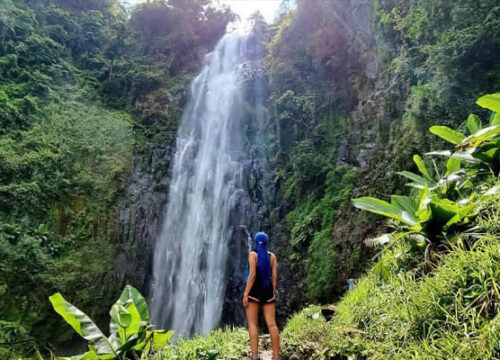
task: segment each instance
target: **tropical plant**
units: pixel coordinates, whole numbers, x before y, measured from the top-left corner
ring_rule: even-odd
[[[67,323],[81,336],[88,341],[90,351],[82,355],[78,360],[126,359],[131,357],[135,359],[143,359],[152,351],[162,348],[170,341],[173,331],[157,330],[151,330],[152,326],[149,322],[149,311],[145,300],[138,290],[128,284],[110,310],[110,336],[106,337],[93,321],[83,312],[65,300],[60,293],[55,293],[49,298],[55,311],[62,316]]]
[[[415,154],[413,160],[421,174],[405,171],[397,173],[413,181],[407,185],[419,189],[418,196],[405,196],[393,195],[390,202],[370,197],[365,197],[352,200],[355,207],[394,219],[402,232],[396,238],[407,235],[422,235],[429,244],[436,244],[454,239],[454,234],[473,217],[478,213],[479,205],[474,201],[477,193],[473,192],[469,197],[460,199],[460,190],[470,184],[473,176],[477,175],[479,171],[487,170],[498,174],[500,166],[500,102],[500,94],[484,95],[477,100],[477,104],[494,112],[492,116],[488,127],[482,128],[482,122],[477,115],[471,114],[468,118],[466,123],[470,136],[445,126],[432,126],[429,131],[454,145],[451,150],[431,152],[427,155],[444,155],[449,157],[444,177],[439,178],[439,174],[436,169],[436,176],[432,176],[421,157]],[[467,171],[461,168],[462,160],[473,167]]]
[[[397,234],[385,234],[371,242],[382,244],[393,242],[403,237],[426,245],[431,249],[444,242],[452,242],[457,238],[457,234],[479,213],[479,204],[475,199],[477,195],[474,191],[467,198],[461,194],[461,190],[470,186],[474,177],[484,172],[498,174],[500,168],[500,94],[482,96],[477,102],[481,106],[493,111],[489,126],[483,129],[479,116],[470,114],[465,125],[470,133],[468,136],[463,133],[445,126],[431,126],[430,132],[453,144],[453,148],[449,150],[431,152],[426,155],[443,155],[448,157],[445,175],[441,177],[435,165],[435,175],[432,175],[419,155],[414,155],[413,160],[420,173],[418,174],[408,171],[397,172],[400,175],[412,181],[408,185],[419,190],[416,196],[406,196],[392,195],[390,202],[370,197],[364,197],[352,200],[355,207],[391,218],[397,223]],[[378,274],[383,275],[384,265],[378,263]],[[462,161],[468,165],[468,169],[461,169]]]
[[[442,197],[447,197],[455,200],[458,194],[455,190],[465,187],[469,182],[469,177],[465,176],[466,174],[465,170],[461,168],[461,161],[453,157],[449,158],[446,165],[446,171],[444,176],[442,178],[435,165],[435,175],[431,175],[431,173],[427,168],[422,158],[418,155],[414,155],[413,160],[421,174],[416,174],[409,171],[405,171],[397,172],[397,174],[413,181],[405,185],[422,190],[426,185],[430,191],[437,193]]]
[[[470,219],[476,215],[478,210],[478,204],[474,202],[474,194],[470,197],[459,202],[457,202],[444,198],[440,198],[431,192],[426,184],[416,197],[395,195],[391,196],[391,202],[369,197],[364,197],[352,200],[355,207],[391,218],[396,220],[403,235],[421,235],[425,238],[419,238],[430,243],[438,244],[444,241],[448,241],[452,239],[450,235],[455,232],[449,231],[453,227],[458,230],[463,225],[468,223]]]
[[[486,171],[491,171],[495,174],[500,173],[500,94],[490,94],[481,97],[477,100],[477,104],[484,108],[491,110],[493,113],[490,118],[488,127],[483,128],[480,118],[474,114],[470,114],[466,123],[469,135],[463,133],[445,126],[431,126],[430,132],[453,144],[453,148],[449,150],[434,151],[427,154],[445,156],[461,160],[470,164],[475,170]]]

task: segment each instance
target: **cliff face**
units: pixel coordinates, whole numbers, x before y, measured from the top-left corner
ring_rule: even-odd
[[[117,255],[115,259],[114,268],[117,283],[121,288],[127,284],[132,284],[147,294],[151,273],[154,245],[163,223],[165,206],[168,198],[170,164],[175,150],[177,124],[179,120],[179,114],[177,110],[182,108],[188,94],[184,85],[176,89],[158,94],[164,97],[160,104],[160,109],[155,116],[155,124],[159,129],[153,140],[145,139],[141,150],[136,147],[133,162],[133,168],[130,173],[124,193],[120,198],[117,207],[117,224],[115,234],[115,241],[117,245]],[[142,113],[151,111],[152,102],[145,101],[136,103],[136,111]]]

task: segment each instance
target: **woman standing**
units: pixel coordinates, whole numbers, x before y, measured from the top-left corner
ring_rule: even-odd
[[[244,292],[243,305],[246,311],[252,356],[252,360],[259,360],[258,343],[258,322],[259,308],[262,309],[264,317],[271,339],[274,359],[279,359],[279,334],[275,319],[275,295],[277,283],[277,261],[276,256],[267,250],[268,237],[264,232],[258,232],[254,238],[254,250],[249,254],[248,269],[248,278]]]

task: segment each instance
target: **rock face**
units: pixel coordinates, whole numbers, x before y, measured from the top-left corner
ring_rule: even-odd
[[[175,136],[164,143],[156,145],[151,156],[151,165],[143,169],[142,155],[136,155],[134,160],[135,164],[127,184],[126,193],[120,201],[118,208],[118,228],[116,232],[118,245],[115,266],[118,282],[123,285],[130,284],[140,289],[143,293],[147,293],[147,288],[150,278],[152,254],[155,239],[158,233],[163,220],[163,213],[167,200],[168,176],[163,176],[159,181],[155,178],[154,169],[159,166],[168,169],[175,144]]]
[[[134,157],[134,164],[129,176],[124,194],[120,199],[117,208],[117,224],[115,240],[117,247],[114,270],[117,283],[122,287],[128,283],[136,287],[143,293],[147,295],[151,272],[154,244],[163,220],[165,206],[168,198],[169,180],[169,169],[176,143],[176,133],[175,129],[179,119],[179,110],[186,101],[186,84],[172,92],[159,91],[157,96],[162,96],[161,109],[157,108],[158,101],[137,103],[134,110],[138,115],[139,119],[152,123],[151,128],[158,132],[153,136],[145,137],[142,146],[136,145]]]

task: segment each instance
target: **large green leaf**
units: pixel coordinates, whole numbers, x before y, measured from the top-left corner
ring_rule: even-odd
[[[434,183],[434,179],[431,176],[426,167],[424,162],[420,156],[416,154],[413,156],[413,160],[417,167],[421,173],[427,179],[432,183]]]
[[[132,316],[128,310],[123,306],[119,303],[117,301],[112,307],[110,313],[111,319],[119,326],[124,328],[128,328],[132,320]]]
[[[463,139],[460,145],[462,147],[466,145],[468,146],[477,147],[486,141],[488,141],[496,137],[500,134],[500,125],[494,125],[480,130],[473,134]]]
[[[399,204],[403,210],[411,214],[415,214],[418,209],[418,204],[415,198],[406,196],[393,195],[391,198],[391,202]]]
[[[410,226],[415,226],[418,219],[415,215],[410,213],[406,210],[398,203],[392,200],[391,203],[378,199],[369,197],[361,197],[363,198],[353,199],[352,201],[354,206],[357,208],[368,211],[388,217],[393,218],[397,220]]]
[[[486,108],[497,113],[500,113],[500,94],[489,94],[483,96],[477,100],[477,104],[484,108]]]
[[[429,204],[432,200],[431,194],[429,189],[427,185],[419,191],[418,205],[418,209],[415,214],[419,219],[419,225],[429,220],[431,216],[431,211],[429,207]],[[422,229],[414,227],[416,231],[420,231]]]
[[[99,360],[99,358],[95,351],[92,350],[88,352],[81,356],[78,360]]]
[[[131,321],[128,328],[127,327],[127,331],[128,341],[134,334],[138,334],[139,332],[146,324],[141,321],[141,317],[139,312],[134,303],[131,302],[126,305],[126,310],[130,313],[131,317]]]
[[[492,116],[490,123],[490,126],[496,125],[500,125],[500,112],[497,113]]]
[[[148,321],[150,316],[147,305],[146,301],[139,291],[133,287],[129,285],[127,285],[120,296],[119,300],[125,307],[129,302],[133,302],[139,314],[142,321]]]
[[[429,129],[431,133],[432,133],[451,143],[455,144],[459,144],[464,140],[465,136],[463,133],[457,131],[450,128],[446,126],[433,126]]]
[[[471,114],[468,116],[467,123],[467,127],[469,130],[470,134],[473,134],[480,130],[482,126],[480,118],[476,115],[475,114]]]
[[[421,176],[411,172],[407,171],[403,171],[401,172],[397,172],[397,174],[405,177],[413,181],[415,183],[410,183],[409,185],[419,188],[424,188],[425,184],[429,184],[429,180]]]
[[[447,167],[446,176],[448,176],[460,170],[460,166],[461,164],[460,160],[452,157],[450,157],[447,162]]]
[[[112,345],[114,349],[118,349],[121,351],[130,349],[136,342],[135,340],[139,337],[141,329],[144,330],[146,322],[141,319],[141,315],[137,309],[135,301],[142,307],[144,317],[149,315],[147,308],[143,308],[146,303],[144,299],[136,289],[130,287],[131,289],[126,288],[116,303],[112,307],[110,314],[111,318],[110,323],[110,334],[109,341]]]
[[[60,293],[54,293],[49,299],[55,311],[63,317],[67,323],[71,325],[75,331],[89,342],[97,354],[109,354],[114,352],[107,339],[101,331],[91,319],[87,315],[67,301],[63,297]]]
[[[433,199],[430,205],[432,212],[432,217],[433,221],[437,221],[441,226],[444,226],[459,213],[460,208],[459,204],[455,203],[448,199]]]
[[[116,302],[112,307],[110,311],[110,333],[109,342],[111,343],[115,350],[121,347],[127,341],[126,330],[130,325],[132,321],[132,315],[120,302]]]
[[[470,149],[468,150],[473,150],[471,151],[465,152],[461,151],[457,151],[453,152],[448,150],[434,151],[426,153],[425,155],[431,155],[444,156],[453,158],[475,164],[481,163],[481,160],[472,156],[471,152],[475,149]]]
[[[174,333],[174,331],[168,331],[168,332],[156,330],[157,331],[153,331],[153,350],[157,351],[163,348],[169,344],[172,337]]]

